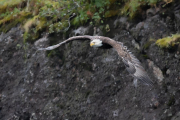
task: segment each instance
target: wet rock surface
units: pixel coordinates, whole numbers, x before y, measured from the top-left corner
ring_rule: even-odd
[[[88,41],[75,41],[62,46],[50,52],[41,51],[35,54],[37,47],[47,47],[53,43],[48,42],[54,40],[54,44],[64,40],[62,35],[54,35],[47,38],[43,38],[34,44],[30,43],[23,43],[22,32],[19,28],[14,28],[6,34],[0,34],[0,85],[0,119],[3,120],[144,120],[175,120],[179,118],[180,99],[180,62],[178,57],[179,53],[178,48],[172,51],[159,49],[153,41],[147,46],[149,38],[158,39],[169,35],[179,31],[179,20],[180,13],[176,7],[174,14],[176,19],[169,20],[170,16],[163,16],[151,10],[147,12],[149,16],[144,20],[135,24],[125,18],[112,19],[106,22],[109,26],[109,31],[104,30],[103,27],[96,27],[96,34],[100,34],[124,43],[133,54],[139,59],[151,78],[156,83],[153,88],[139,83],[137,88],[134,87],[132,78],[125,69],[124,65],[114,49],[101,49],[91,48]],[[76,35],[86,34],[93,35],[92,28],[88,26],[84,26],[76,30],[72,30],[71,34],[66,38]],[[170,26],[168,20],[175,24]],[[158,80],[159,76],[164,79]],[[137,42],[135,46],[133,41]],[[138,45],[138,49],[134,47]],[[127,27],[124,25],[130,25]]]

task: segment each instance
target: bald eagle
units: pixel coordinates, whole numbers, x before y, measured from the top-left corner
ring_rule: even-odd
[[[51,46],[46,48],[40,48],[37,50],[52,50],[66,43],[70,42],[74,40],[90,40],[90,46],[93,47],[102,47],[106,45],[110,45],[109,46],[114,48],[117,52],[120,57],[121,57],[124,64],[127,70],[130,74],[130,75],[134,77],[134,81],[140,80],[143,83],[149,86],[153,86],[154,83],[153,82],[149,77],[148,75],[142,66],[139,60],[128,50],[126,46],[123,45],[123,43],[119,42],[107,37],[99,36],[90,36],[87,35],[83,36],[77,36],[71,37],[68,39],[56,45]]]

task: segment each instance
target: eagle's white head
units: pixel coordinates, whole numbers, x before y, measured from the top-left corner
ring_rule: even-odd
[[[99,39],[95,39],[91,41],[90,44],[91,47],[101,47],[103,45],[101,40]]]

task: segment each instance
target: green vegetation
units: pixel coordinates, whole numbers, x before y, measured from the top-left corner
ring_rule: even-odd
[[[178,44],[180,43],[180,34],[174,34],[174,35],[163,38],[156,41],[156,45],[157,45],[161,48],[172,48]]]
[[[156,7],[157,3],[160,2],[164,2],[164,6],[166,6],[168,4],[173,2],[173,0],[123,0],[126,1],[124,6],[123,7],[121,11],[121,14],[127,15],[131,18],[133,18],[137,15],[143,11],[142,7],[143,8],[146,6]]]
[[[25,41],[30,40],[35,40],[40,37],[40,34],[44,31],[50,33],[66,32],[70,28],[69,21],[71,25],[75,27],[88,23],[90,23],[94,25],[103,24],[106,19],[113,16],[120,15],[126,15],[130,17],[130,18],[134,18],[138,13],[141,13],[143,6],[156,6],[157,2],[164,1],[165,5],[172,2],[172,0],[0,0],[0,32],[6,32],[15,26],[19,24],[25,31],[23,36]],[[71,18],[74,12],[77,15]]]

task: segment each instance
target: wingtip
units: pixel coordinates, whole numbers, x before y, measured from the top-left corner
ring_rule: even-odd
[[[148,75],[144,74],[143,76],[140,76],[136,79],[138,79],[143,83],[146,85],[150,86],[154,86],[154,82],[150,79]]]
[[[150,78],[145,80],[147,85],[153,87],[154,85],[154,83]]]

